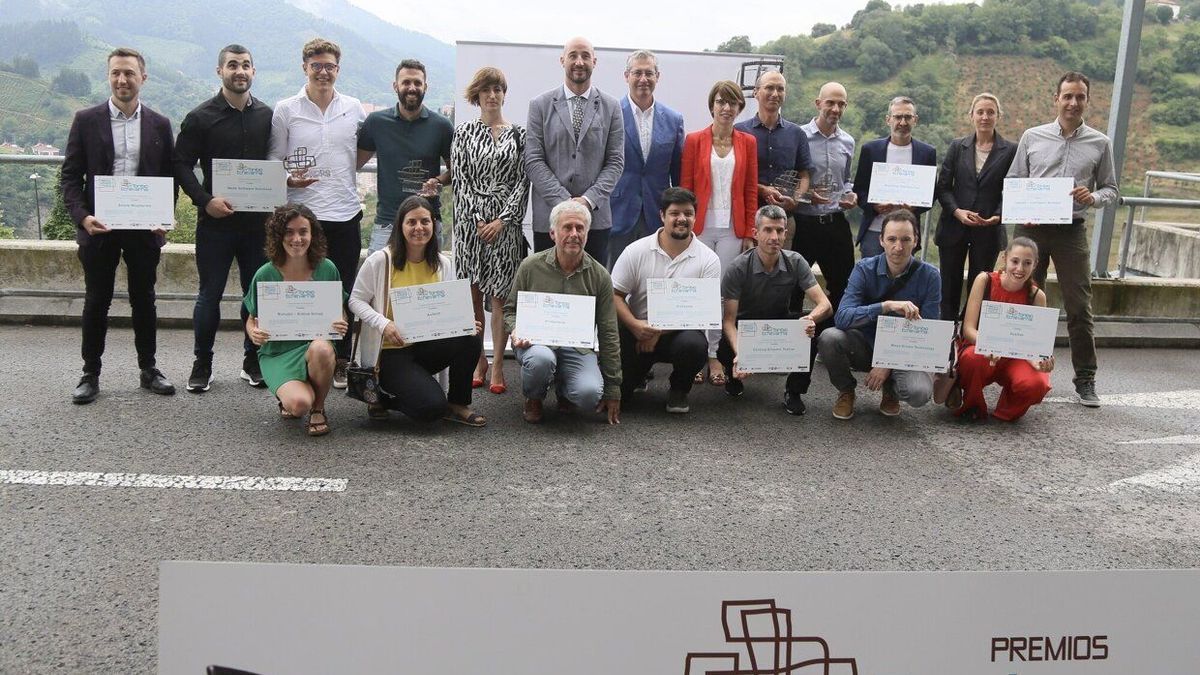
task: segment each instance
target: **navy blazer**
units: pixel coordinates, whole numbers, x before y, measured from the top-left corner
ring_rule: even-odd
[[[61,172],[60,187],[66,207],[76,225],[76,241],[81,246],[87,246],[94,239],[82,226],[83,219],[94,214],[94,178],[98,175],[113,175],[115,157],[108,99],[104,103],[77,111],[72,122]],[[138,172],[139,176],[173,177],[173,136],[169,119],[142,104],[141,109],[141,135]],[[160,234],[157,238],[160,246],[166,241]]]
[[[648,157],[644,160],[637,126],[630,98],[626,96],[620,99],[625,132],[624,149],[624,170],[615,187],[611,199],[613,220],[612,233],[616,235],[628,233],[637,222],[639,214],[644,214],[648,229],[657,230],[662,224],[658,201],[667,187],[680,185],[681,159],[685,136],[683,118],[681,114],[656,101],[654,106],[651,149]]]
[[[874,162],[887,162],[887,147],[890,137],[884,137],[867,142],[862,145],[854,181],[854,190],[863,214],[855,244],[861,243],[877,213],[872,204],[867,202]],[[936,149],[930,145],[912,138],[913,154],[913,165],[937,166]],[[918,217],[930,209],[927,207],[912,209]]]
[[[959,244],[970,231],[980,236],[995,237],[1002,249],[1007,238],[1002,224],[968,228],[952,215],[957,208],[974,211],[986,219],[1001,213],[1003,184],[1016,152],[1016,144],[1001,137],[999,133],[995,133],[993,147],[980,172],[975,174],[975,134],[971,133],[962,138],[952,141],[938,176],[936,194],[942,206],[935,242],[939,246],[954,246]]]

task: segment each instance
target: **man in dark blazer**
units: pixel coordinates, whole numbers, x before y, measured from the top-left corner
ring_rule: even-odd
[[[931,145],[912,139],[912,132],[918,122],[915,103],[910,97],[897,96],[890,102],[886,122],[890,130],[890,136],[863,143],[854,180],[854,189],[863,213],[856,242],[861,247],[862,259],[883,253],[878,234],[884,215],[899,208],[907,208],[919,217],[930,208],[898,204],[880,204],[868,203],[867,198],[869,193],[873,166],[875,162],[936,166],[936,150]],[[920,237],[918,232],[918,249],[920,244]],[[869,236],[870,231],[876,233]]]
[[[663,225],[657,206],[664,189],[679,185],[684,134],[684,125],[682,115],[658,101],[653,96],[659,76],[657,58],[651,51],[637,50],[628,57],[624,74],[629,87],[629,95],[620,100],[624,126],[624,170],[611,196],[612,224],[609,247],[609,270],[629,243],[655,232]]]
[[[147,77],[144,58],[134,49],[118,48],[108,56],[108,79],[112,95],[105,103],[78,111],[71,126],[59,184],[65,204],[76,226],[76,241],[85,279],[85,301],[82,318],[83,375],[72,396],[73,403],[88,404],[98,396],[100,372],[118,261],[125,259],[141,386],[157,394],[174,395],[175,388],[156,367],[156,316],[154,284],[166,230],[111,230],[94,215],[94,182],[97,175],[172,176],[173,137],[169,119],[140,104],[139,91]]]

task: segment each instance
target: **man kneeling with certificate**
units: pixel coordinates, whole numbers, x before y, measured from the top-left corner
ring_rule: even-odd
[[[552,209],[549,218],[553,247],[527,257],[518,269],[504,307],[504,321],[521,370],[521,387],[526,398],[523,416],[528,423],[540,423],[543,418],[543,401],[551,385],[555,384],[559,411],[569,411],[572,406],[606,412],[609,424],[619,424],[622,379],[619,341],[611,278],[605,268],[584,251],[591,222],[591,209],[573,198],[562,202]],[[594,331],[598,338],[599,355],[589,346],[582,346]]]
[[[918,217],[906,209],[898,209],[885,214],[879,239],[884,251],[881,255],[863,258],[854,267],[845,293],[835,314],[835,326],[823,331],[817,343],[832,384],[840,391],[833,409],[834,418],[847,419],[853,417],[856,383],[851,370],[868,371],[867,386],[871,391],[883,390],[879,411],[890,417],[899,414],[901,399],[913,407],[922,406],[932,398],[933,382],[931,372],[874,367],[876,325],[882,315],[898,316],[908,320],[939,319],[941,297],[940,274],[937,268],[914,258],[913,252],[919,239]]]
[[[832,305],[818,284],[810,267],[800,254],[782,247],[786,235],[787,213],[777,205],[766,205],[757,210],[755,217],[755,231],[758,245],[733,259],[723,274],[721,288],[723,303],[723,331],[717,355],[730,376],[725,385],[726,394],[739,397],[744,391],[744,379],[754,372],[788,372],[783,405],[789,414],[800,415],[806,411],[801,395],[807,392],[811,379],[811,341],[816,324],[832,314]],[[799,318],[801,307],[792,308],[791,300],[797,289],[815,306],[810,313]]]

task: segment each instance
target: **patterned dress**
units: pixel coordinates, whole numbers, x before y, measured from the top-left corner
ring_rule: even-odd
[[[521,224],[527,208],[529,184],[523,162],[526,132],[523,127],[513,125],[502,130],[497,138],[493,138],[490,128],[479,119],[461,124],[456,130],[451,148],[451,165],[453,169],[454,209],[454,236],[453,249],[458,277],[469,279],[487,296],[503,298],[507,296],[517,269],[527,250]],[[505,223],[501,233],[490,245],[478,236],[477,223],[498,219]]]

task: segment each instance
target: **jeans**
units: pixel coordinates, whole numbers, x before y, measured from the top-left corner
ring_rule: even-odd
[[[820,352],[833,386],[840,392],[853,392],[857,384],[851,370],[866,371],[872,368],[873,346],[859,329],[842,330],[832,327],[822,332],[818,339]],[[929,372],[893,370],[883,387],[902,401],[913,407],[923,406],[933,397],[933,377]]]
[[[242,296],[246,294],[255,273],[266,261],[264,250],[264,224],[230,226],[222,223],[201,222],[196,232],[195,254],[199,283],[197,298],[193,312],[194,354],[197,359],[212,363],[214,343],[220,320],[220,305],[233,259],[237,260]],[[256,354],[257,349],[245,334],[243,347],[244,355]],[[249,314],[243,304],[239,303],[243,330]]]
[[[148,231],[118,230],[92,237],[88,244],[79,247],[77,254],[83,268],[85,284],[85,300],[82,315],[82,342],[81,351],[84,373],[100,375],[108,325],[108,315],[113,297],[117,267],[123,257],[127,268],[128,290],[139,369],[153,368],[156,364],[156,321],[155,288],[158,264],[161,253],[155,235]]]
[[[534,345],[516,350],[516,357],[521,369],[521,384],[524,397],[541,401],[547,396],[550,386],[555,385],[557,396],[568,401],[582,410],[594,410],[602,398],[604,385],[603,378],[599,368],[597,353],[589,351],[583,354],[574,348]]]
[[[383,249],[388,243],[392,235],[393,229],[393,223],[383,223],[375,222],[372,227],[368,248],[368,255]]]
[[[355,281],[361,252],[361,239],[360,226],[362,215],[361,211],[348,221],[319,221],[327,241],[327,257],[337,268],[345,295],[343,310],[348,320],[353,316],[346,303]],[[341,360],[348,360],[350,355],[352,339],[335,340],[336,357]]]

